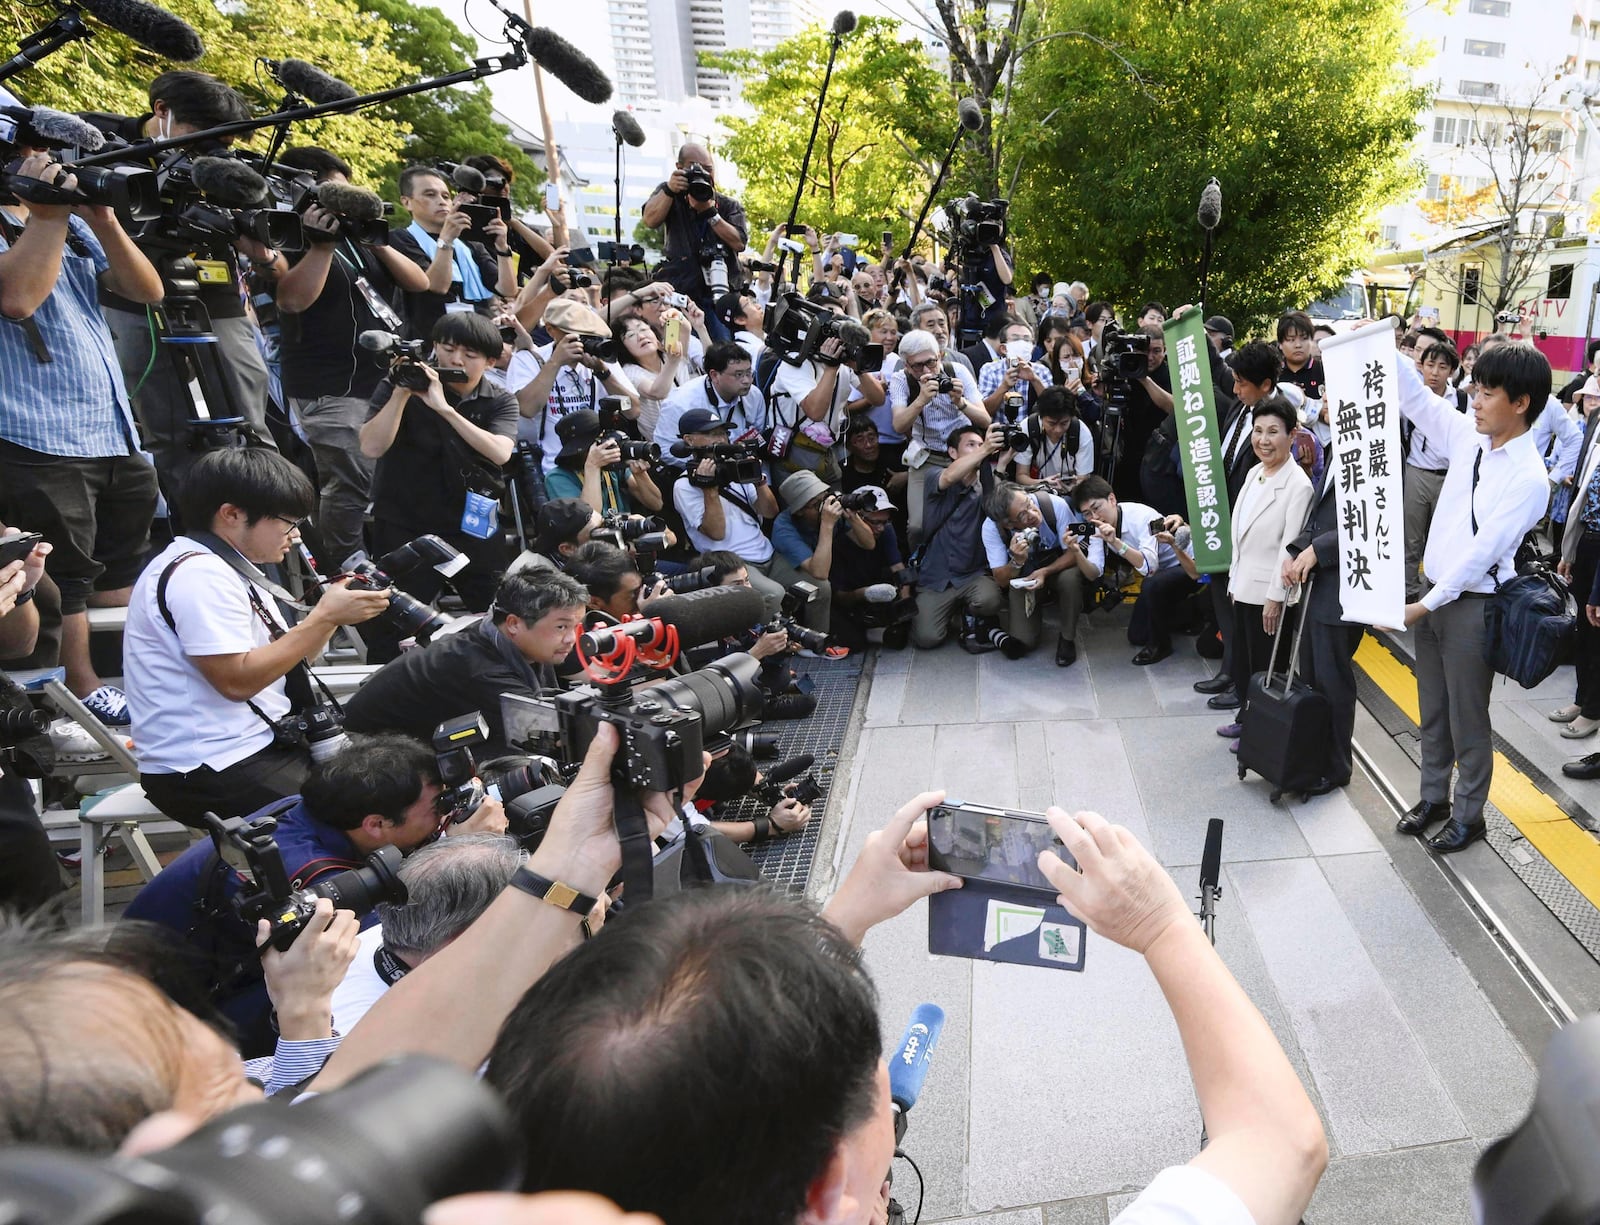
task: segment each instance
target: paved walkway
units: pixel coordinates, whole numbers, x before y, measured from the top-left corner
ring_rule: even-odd
[[[1044,654],[1023,662],[968,656],[952,645],[933,653],[879,653],[853,764],[833,865],[849,864],[866,835],[912,793],[935,785],[970,801],[1040,810],[1049,803],[1097,810],[1133,829],[1192,896],[1208,818],[1226,818],[1224,889],[1217,925],[1218,949],[1275,1030],[1325,1119],[1332,1163],[1306,1218],[1312,1225],[1467,1222],[1469,1171],[1482,1146],[1521,1119],[1536,1082],[1530,1058],[1400,875],[1390,855],[1405,853],[1374,790],[1359,786],[1305,803],[1273,807],[1263,780],[1238,781],[1226,744],[1213,733],[1222,719],[1190,688],[1209,668],[1183,639],[1175,656],[1152,668],[1134,668],[1122,629],[1101,617],[1082,632],[1078,665],[1059,671]],[[929,956],[924,905],[871,934],[865,952],[880,990],[885,1040],[893,1043],[912,1007],[926,999],[944,1007],[949,1021],[904,1143],[928,1179],[924,1220],[1021,1225],[1103,1225],[1160,1169],[1195,1153],[1201,1124],[1174,1024],[1142,960],[1091,935],[1082,975]],[[915,1203],[915,1177],[897,1164],[901,1203]]]

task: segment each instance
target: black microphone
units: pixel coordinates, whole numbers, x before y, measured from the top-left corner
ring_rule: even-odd
[[[612,128],[617,139],[633,147],[639,147],[644,145],[646,138],[641,126],[632,114],[625,110],[618,110],[613,113]]]
[[[487,184],[484,175],[474,167],[458,163],[451,172],[451,180],[456,189],[476,196],[484,191]]]
[[[369,189],[346,183],[324,182],[316,187],[318,204],[343,218],[354,221],[374,221],[384,216],[384,203],[378,195]]]
[[[263,204],[267,197],[267,186],[264,178],[249,166],[233,158],[201,157],[193,159],[190,172],[195,187],[212,202],[225,208],[252,208]]]
[[[1224,821],[1220,818],[1212,818],[1209,822],[1200,865],[1200,887],[1203,891],[1208,888],[1215,888],[1219,879]]]
[[[677,629],[680,649],[687,649],[740,634],[765,620],[765,602],[758,592],[746,587],[716,587],[680,595],[665,595],[649,602],[649,611],[652,618]]]
[[[167,59],[187,62],[200,59],[206,52],[199,35],[190,25],[171,13],[141,0],[75,0],[77,6],[103,24]]]
[[[979,104],[974,98],[968,97],[961,99],[958,103],[958,116],[960,125],[963,129],[976,132],[982,128],[983,122],[983,113]]]
[[[769,784],[782,784],[805,773],[814,765],[814,755],[808,753],[796,756],[770,768],[764,772],[764,781]]]
[[[857,27],[857,18],[855,13],[849,10],[841,10],[835,17],[832,24],[832,33],[836,36],[847,35]]]
[[[386,352],[394,348],[399,342],[399,338],[393,333],[387,331],[374,329],[360,332],[357,338],[358,345],[364,349],[374,352]]]
[[[1202,190],[1197,212],[1197,219],[1202,228],[1208,231],[1214,230],[1220,222],[1222,210],[1222,199],[1219,181],[1213,176]]]
[[[592,104],[602,104],[612,97],[612,84],[597,65],[576,47],[544,26],[528,29],[524,37],[525,48],[535,61],[581,99]]]
[[[30,148],[75,149],[91,152],[99,150],[104,144],[104,132],[75,115],[41,107],[30,108],[2,106],[0,114],[14,120],[16,128],[8,143]]]
[[[317,105],[347,100],[359,96],[353,87],[321,70],[309,62],[297,59],[290,59],[279,62],[268,60],[273,77],[285,90],[296,94]]]

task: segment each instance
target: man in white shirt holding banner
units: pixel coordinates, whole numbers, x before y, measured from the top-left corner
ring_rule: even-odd
[[[1394,362],[1390,331],[1371,327],[1347,344],[1324,345],[1335,439],[1331,461],[1340,493],[1341,602],[1349,620],[1414,627],[1422,741],[1421,801],[1397,823],[1398,832],[1420,836],[1439,820],[1447,823],[1427,844],[1438,853],[1457,852],[1482,837],[1494,758],[1489,703],[1493,673],[1485,654],[1485,611],[1498,582],[1515,577],[1514,549],[1544,514],[1549,492],[1545,468],[1528,432],[1534,411],[1542,410],[1551,391],[1549,361],[1528,343],[1510,343],[1484,351],[1473,372],[1477,388],[1470,417],[1428,389],[1411,362]],[[1338,418],[1358,436],[1372,424],[1393,431],[1385,406],[1399,411],[1449,457],[1448,470],[1427,538],[1423,560],[1424,594],[1396,619],[1394,592],[1403,589],[1403,543],[1393,532],[1401,514],[1399,498],[1390,492],[1380,508],[1370,474],[1378,441],[1388,450],[1397,443],[1367,431],[1364,482],[1349,475],[1362,459]],[[1460,769],[1453,804],[1448,793],[1453,766]],[[1353,385],[1345,358],[1361,358]],[[1380,554],[1378,527],[1388,528]]]

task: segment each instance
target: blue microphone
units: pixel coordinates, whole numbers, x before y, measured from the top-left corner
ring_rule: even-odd
[[[935,1004],[923,1003],[915,1009],[899,1044],[889,1061],[889,1072],[891,1096],[895,1112],[894,1124],[897,1146],[903,1137],[906,1127],[905,1116],[918,1100],[930,1062],[945,1022],[945,1012]]]

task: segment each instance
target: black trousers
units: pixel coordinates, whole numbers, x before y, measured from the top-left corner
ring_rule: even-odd
[[[1325,624],[1311,619],[1306,625],[1302,639],[1300,659],[1300,677],[1325,696],[1329,702],[1331,731],[1328,753],[1328,780],[1337,785],[1347,784],[1353,772],[1352,744],[1357,695],[1353,659],[1365,631],[1361,625]]]
[[[283,748],[271,745],[219,772],[206,765],[187,773],[142,773],[139,780],[152,803],[170,818],[196,829],[207,829],[202,815],[211,811],[222,817],[246,816],[280,799],[297,794],[309,769],[309,758],[304,748]]]
[[[1264,606],[1235,601],[1232,605],[1233,640],[1231,645],[1233,673],[1238,692],[1241,697],[1247,696],[1251,677],[1258,671],[1263,672],[1268,668],[1273,638],[1266,633],[1262,621]],[[1288,657],[1287,650],[1280,655],[1279,666],[1288,668]],[[1282,615],[1286,618],[1292,615],[1292,610],[1286,608]]]
[[[1590,624],[1582,609],[1588,601],[1597,570],[1600,566],[1600,535],[1584,530],[1580,523],[1574,523],[1570,530],[1585,532],[1578,545],[1572,568],[1571,587],[1580,609],[1576,622],[1575,645],[1576,701],[1584,718],[1600,718],[1600,630]]]
[[[1178,566],[1170,566],[1143,578],[1139,595],[1134,604],[1128,630],[1129,642],[1134,645],[1149,645],[1162,649],[1170,649],[1173,624],[1181,601],[1197,589],[1199,585]]]
[[[63,889],[59,868],[33,801],[33,795],[25,779],[8,770],[0,774],[0,909],[26,914],[46,903]]]

